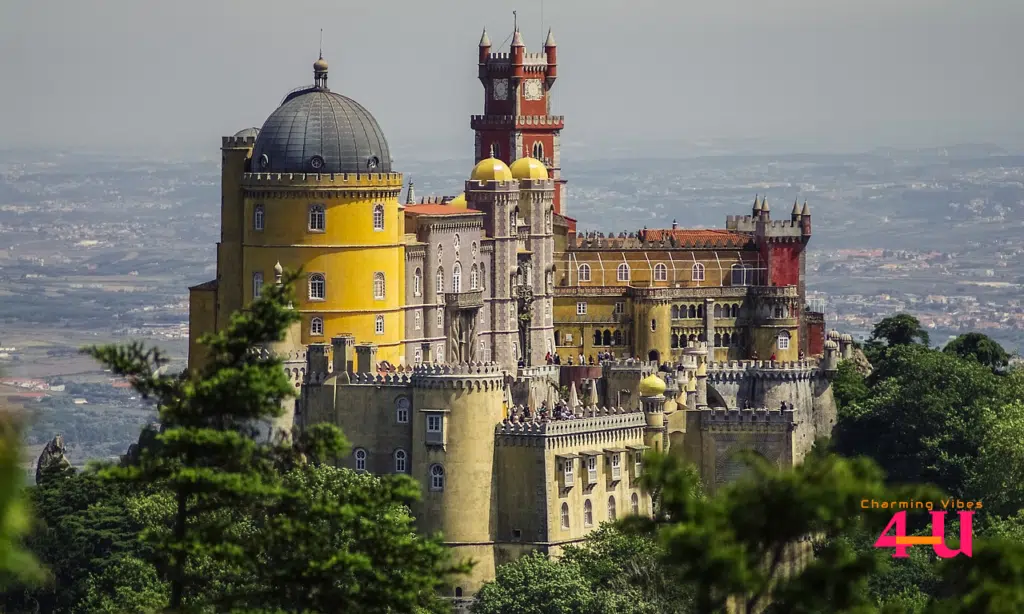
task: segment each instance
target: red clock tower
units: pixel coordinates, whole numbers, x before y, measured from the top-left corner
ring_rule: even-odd
[[[479,78],[485,90],[484,114],[471,116],[471,127],[475,132],[475,162],[493,156],[509,164],[522,157],[531,156],[543,162],[548,168],[549,176],[557,182],[554,200],[555,212],[562,215],[566,181],[560,178],[560,155],[559,136],[564,124],[563,117],[550,115],[550,92],[557,77],[557,53],[554,37],[549,29],[542,53],[527,53],[521,34],[517,27],[513,35],[509,53],[491,53],[491,42],[485,29],[479,43]]]

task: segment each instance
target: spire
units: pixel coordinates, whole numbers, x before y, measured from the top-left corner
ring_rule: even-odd
[[[544,44],[545,47],[555,47],[556,45],[555,39],[554,39],[552,30],[550,27],[549,29],[546,40]]]
[[[415,200],[414,185],[410,180],[407,192],[406,204],[410,205],[415,204]]]
[[[798,203],[798,199],[795,199],[794,202],[793,208],[791,213],[794,217],[800,215],[800,208]]]
[[[801,215],[807,217],[811,216],[809,207],[806,201],[805,201],[802,208]]]
[[[770,212],[769,206],[766,200],[766,197],[762,197],[761,204],[761,209],[762,213],[766,213]]]
[[[511,47],[524,47],[525,45],[522,37],[520,32],[517,27],[514,33],[512,42]]]
[[[758,195],[755,195],[755,199],[753,207],[753,211],[756,213],[761,211],[761,203],[758,198]]]
[[[487,33],[486,28],[483,29],[482,35],[479,42],[479,47],[491,47],[491,42]]]

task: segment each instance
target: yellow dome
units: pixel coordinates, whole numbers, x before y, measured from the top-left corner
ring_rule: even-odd
[[[468,203],[464,192],[460,194],[447,203],[451,207],[460,209],[464,209],[468,208]]]
[[[519,179],[546,180],[549,178],[547,170],[543,163],[536,159],[531,157],[524,157],[514,162],[510,167],[511,172],[514,178]]]
[[[701,362],[698,366],[696,373],[697,377],[706,377],[707,373],[706,364],[707,363]]]
[[[470,179],[474,181],[510,181],[514,179],[511,171],[507,165],[501,160],[494,158],[487,158],[478,163],[473,169]]]
[[[694,378],[690,378],[687,383],[686,390],[688,392],[695,392],[696,390],[696,381]]]
[[[649,397],[662,395],[666,389],[666,385],[664,381],[656,375],[653,374],[640,381],[639,388],[640,395],[644,397]]]

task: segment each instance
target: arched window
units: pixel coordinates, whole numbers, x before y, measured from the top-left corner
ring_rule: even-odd
[[[672,305],[671,310],[671,318],[673,319],[677,319],[680,317],[679,314],[679,307],[676,305]]]
[[[375,334],[380,335],[384,334],[384,319],[383,315],[377,315],[375,319]]]
[[[673,334],[671,338],[671,347],[674,348],[678,348],[679,346],[679,335],[677,334]]]
[[[384,231],[384,206],[381,204],[376,204],[373,208],[373,227],[374,231]]]
[[[422,362],[422,350],[417,348],[414,352],[414,364],[418,365],[423,363]]]
[[[518,231],[517,222],[517,216],[518,212],[514,210],[510,213],[509,224],[510,222],[510,227],[509,232],[510,236],[516,236]]]
[[[317,232],[321,232],[325,230],[325,208],[321,205],[313,205],[309,207],[308,230]]]
[[[790,346],[791,337],[789,332],[785,331],[780,331],[777,337],[777,349],[782,350],[788,350]]]
[[[396,423],[405,424],[409,422],[410,414],[410,402],[408,398],[403,396],[398,398],[396,401]]]
[[[436,320],[438,329],[442,334],[444,331],[444,307],[437,307],[437,313]]]
[[[366,472],[367,460],[367,451],[361,448],[356,448],[353,453],[355,461],[355,465],[356,471],[362,472]]]
[[[617,514],[615,497],[613,496],[609,496],[608,503],[608,520],[612,521],[616,520]]]
[[[264,205],[255,205],[253,212],[253,226],[254,230],[259,231],[264,230]]]
[[[422,273],[420,268],[416,268],[414,273],[413,286],[413,290],[414,296],[420,296],[422,291]]]
[[[455,597],[458,598],[462,598],[463,596],[463,588],[461,587],[456,587],[455,590]]]
[[[697,304],[697,318],[703,318],[704,316],[704,312],[705,312],[703,304],[699,304],[698,306]]]
[[[324,332],[323,319],[319,317],[312,317],[310,321],[310,332],[311,336],[323,336]]]
[[[591,282],[591,268],[589,264],[584,263],[579,265],[578,271],[579,273],[578,277],[580,282]]]
[[[386,289],[385,282],[385,276],[383,272],[375,272],[373,278],[373,291],[375,300],[381,300],[385,299],[385,293]]]
[[[567,503],[563,502],[561,506],[561,527],[566,530],[570,528],[570,521],[569,508]]]
[[[472,264],[470,272],[470,290],[477,290],[479,285],[478,272],[476,264]]]
[[[697,314],[697,308],[693,305],[689,305],[688,308],[688,318],[690,319],[694,319],[698,317]]]
[[[475,260],[477,256],[477,244],[474,240],[471,244],[471,257]]]
[[[612,343],[612,335],[610,330],[605,330],[603,334],[603,346],[610,346]]]
[[[639,515],[639,498],[637,493],[633,493],[631,496],[631,507],[633,515]]]
[[[436,290],[437,294],[444,294],[444,275],[443,268],[439,267],[436,274]]]
[[[480,268],[480,289],[485,291],[486,287],[486,265],[483,263],[481,263]]]
[[[657,263],[654,268],[654,281],[667,281],[667,266],[662,263]]]
[[[460,263],[456,262],[453,269],[452,282],[452,292],[457,293],[461,292],[461,267]]]
[[[443,491],[445,486],[445,471],[442,465],[438,464],[433,464],[430,468],[430,491]]]
[[[253,282],[253,298],[256,299],[260,297],[264,281],[262,272],[254,272],[252,276]]]
[[[729,347],[731,344],[731,339],[729,334],[727,333],[726,333],[722,335],[722,343],[723,347]]]
[[[403,449],[399,449],[394,452],[395,473],[407,473],[407,454]]]
[[[439,243],[437,247],[437,256],[439,267],[442,262],[443,254],[443,244]]]
[[[588,527],[593,525],[593,513],[591,500],[587,499],[584,503],[584,526]]]
[[[719,304],[715,304],[713,311],[714,317],[717,318],[721,318],[722,316],[722,306]]]
[[[460,249],[460,237],[459,233],[454,235],[453,244],[454,249],[457,253]]]
[[[414,319],[414,329],[416,330],[420,330],[421,328],[421,316],[420,312],[415,312]]]
[[[731,307],[730,313],[730,317],[735,318],[739,317],[740,307],[738,304],[733,304]]]
[[[308,295],[310,300],[324,300],[326,293],[325,288],[326,284],[324,275],[320,273],[315,273],[310,275],[308,280],[309,290]]]
[[[656,319],[652,319],[651,322],[650,327],[651,325],[651,331],[656,331],[657,329],[657,323]]]
[[[602,334],[600,330],[595,330],[594,333],[594,340],[593,345],[598,346],[600,346],[602,341]]]
[[[721,347],[722,345],[722,338],[721,334],[717,333],[714,336],[714,346],[712,347]]]
[[[691,270],[691,275],[692,281],[700,282],[705,280],[705,268],[703,264],[699,263],[693,263]]]
[[[617,347],[623,345],[623,335],[621,330],[616,330],[613,337],[614,339],[614,343]]]
[[[539,141],[534,141],[532,148],[532,157],[533,157],[539,160],[542,160],[544,156],[544,149],[543,144]]]
[[[625,263],[620,263],[617,268],[617,280],[620,282],[626,282],[630,281],[630,269],[629,265]]]
[[[491,158],[500,158],[500,147],[497,142],[493,142],[490,146],[490,150],[489,154]]]

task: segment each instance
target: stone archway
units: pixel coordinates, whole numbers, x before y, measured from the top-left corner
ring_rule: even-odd
[[[648,354],[648,360],[656,362],[660,364],[660,353],[656,350],[651,350]]]
[[[706,399],[709,408],[727,408],[729,407],[721,393],[715,389],[712,385],[708,384],[706,386]]]

